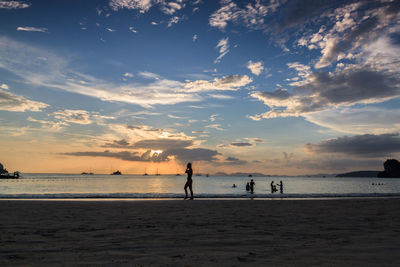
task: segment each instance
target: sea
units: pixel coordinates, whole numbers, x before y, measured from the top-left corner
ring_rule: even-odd
[[[40,200],[53,199],[112,200],[122,199],[126,200],[153,199],[180,199],[184,197],[184,191],[183,187],[186,181],[186,176],[164,175],[88,175],[66,174],[24,174],[21,179],[0,179],[0,199],[35,199]],[[225,176],[193,176],[193,191],[196,199],[300,199],[382,197],[400,197],[400,178],[373,178],[367,177],[347,178],[325,177],[247,177]],[[271,193],[271,181],[277,184],[282,180],[283,186],[282,194],[277,186],[278,192]],[[246,192],[246,183],[254,179],[255,184],[254,193]]]

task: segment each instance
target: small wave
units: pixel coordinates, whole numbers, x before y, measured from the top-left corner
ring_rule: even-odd
[[[0,199],[176,199],[183,198],[184,194],[166,193],[55,193],[53,194],[0,194]],[[224,198],[235,199],[249,199],[253,198],[264,199],[307,199],[330,198],[341,198],[386,197],[400,197],[400,193],[348,193],[344,194],[328,193],[323,194],[317,193],[319,194],[201,194],[195,195],[195,198],[203,198],[220,199]]]

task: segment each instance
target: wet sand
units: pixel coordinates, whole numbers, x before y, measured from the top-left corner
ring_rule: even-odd
[[[154,201],[0,201],[0,265],[5,266],[81,265],[152,266],[308,266],[400,266],[400,199],[341,199],[331,200],[240,201],[236,200]]]

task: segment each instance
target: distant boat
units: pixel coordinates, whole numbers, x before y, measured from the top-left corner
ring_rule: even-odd
[[[251,174],[249,174],[248,177],[253,177],[253,175]]]
[[[176,176],[180,176],[182,175],[178,173],[177,175],[176,173]]]
[[[155,175],[157,176],[161,176],[160,175],[158,171],[158,167]]]
[[[81,175],[92,175],[95,173],[89,172],[82,172]]]
[[[114,172],[110,175],[121,175],[122,173],[118,170]]]

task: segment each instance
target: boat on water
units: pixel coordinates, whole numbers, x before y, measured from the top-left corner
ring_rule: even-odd
[[[114,172],[110,175],[121,175],[122,173],[118,170]]]
[[[94,173],[90,172],[82,172],[81,175],[94,175]]]

